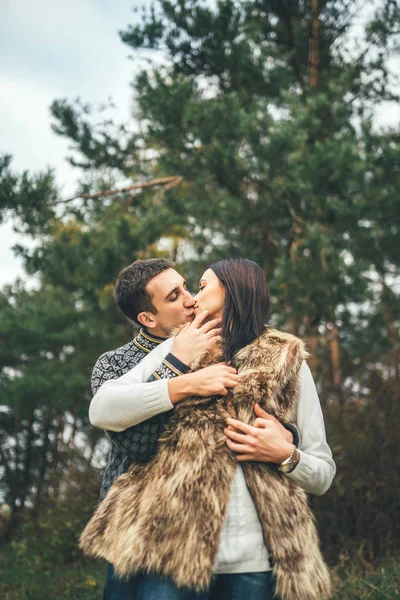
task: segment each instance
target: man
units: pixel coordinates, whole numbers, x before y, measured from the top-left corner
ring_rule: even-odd
[[[125,346],[104,354],[99,358],[93,370],[92,381],[93,398],[89,412],[92,425],[105,429],[111,440],[111,449],[101,488],[100,499],[104,497],[114,480],[128,469],[132,462],[145,463],[156,451],[158,438],[172,412],[175,403],[192,394],[205,396],[226,394],[228,389],[234,387],[238,379],[235,369],[223,364],[215,365],[188,375],[189,367],[174,355],[173,349],[154,364],[154,371],[146,377],[147,383],[125,384],[124,377],[152,351],[159,347],[162,341],[168,337],[173,329],[186,322],[189,326],[180,338],[181,350],[191,363],[211,344],[220,332],[218,319],[202,324],[208,314],[204,313],[194,320],[195,300],[191,297],[184,280],[165,259],[150,259],[135,262],[120,273],[115,286],[115,298],[118,305],[129,320],[143,326],[139,334]],[[111,564],[108,569],[104,598],[111,600],[115,597],[128,599],[133,597],[135,584],[114,579]],[[266,418],[272,428],[279,430],[288,442],[292,443],[296,429],[290,426],[283,427],[278,421],[257,408],[257,416]]]

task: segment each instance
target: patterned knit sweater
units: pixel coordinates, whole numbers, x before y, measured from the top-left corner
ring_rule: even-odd
[[[171,410],[156,415],[145,421],[120,432],[108,431],[106,433],[112,443],[100,490],[100,501],[104,498],[109,488],[117,477],[126,472],[132,463],[146,463],[157,450],[157,441],[173,411]],[[93,393],[94,395],[105,381],[118,378],[134,367],[148,354],[164,340],[161,338],[149,335],[147,331],[141,329],[138,335],[129,343],[115,350],[104,353],[97,361],[93,369],[91,383]],[[180,361],[172,354],[168,354],[154,372],[148,381],[154,381],[158,379],[169,379],[188,372],[190,368]]]

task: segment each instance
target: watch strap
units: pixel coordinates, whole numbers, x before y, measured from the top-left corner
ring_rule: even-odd
[[[299,452],[296,446],[293,443],[292,447],[292,451],[289,457],[282,462],[279,466],[278,468],[281,472],[288,473],[289,473],[294,470],[294,469],[297,465]]]

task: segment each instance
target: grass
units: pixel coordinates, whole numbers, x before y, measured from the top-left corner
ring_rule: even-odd
[[[5,600],[44,600],[48,599],[57,600],[101,600],[104,581],[105,570],[103,566],[74,564],[67,566],[57,567],[52,570],[29,569],[29,572],[18,573],[14,571],[8,574],[2,574],[0,585],[0,599]]]
[[[0,600],[44,600],[48,598],[55,600],[101,600],[105,574],[105,562],[78,561],[55,565],[51,560],[51,555],[44,559],[20,544],[10,545],[1,547],[0,558]],[[394,560],[373,570],[360,572],[352,571],[348,568],[334,574],[334,581],[335,593],[332,600],[395,600],[400,598],[400,560]]]
[[[395,600],[400,598],[400,561],[394,560],[376,569],[361,572],[345,570],[340,574],[334,574],[335,594],[331,600]]]

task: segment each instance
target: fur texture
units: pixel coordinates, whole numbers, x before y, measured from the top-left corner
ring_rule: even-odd
[[[255,402],[282,421],[290,422],[295,419],[298,396],[298,375],[302,360],[308,356],[299,338],[268,328],[262,336],[236,354],[234,364],[241,376],[241,382],[225,397],[191,397],[177,404],[173,415],[162,434],[157,455],[146,465],[132,465],[128,472],[117,479],[87,525],[81,537],[80,546],[87,555],[102,557],[112,563],[118,575],[127,576],[137,571],[154,572],[170,577],[180,586],[200,590],[207,588],[210,583],[218,550],[221,530],[226,513],[232,480],[238,463],[226,444],[223,430],[228,414],[252,425],[255,419],[253,408]],[[253,499],[262,525],[265,542],[273,561],[276,594],[283,600],[324,600],[330,598],[330,582],[328,570],[321,555],[314,521],[305,492],[271,464],[256,462],[242,463],[245,480]],[[199,369],[220,360],[220,347],[216,346],[195,365]]]

